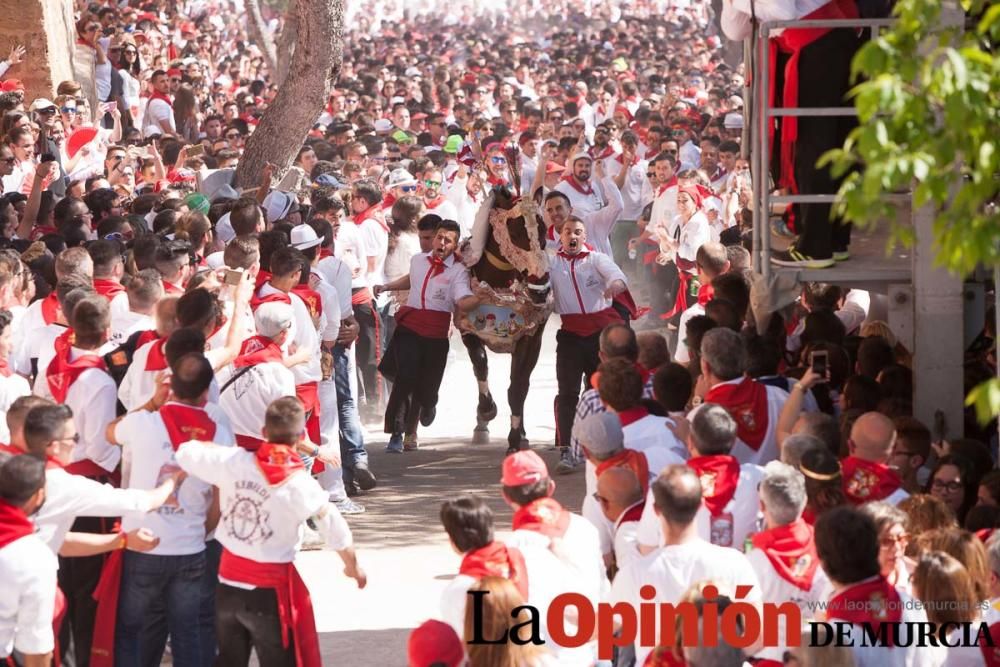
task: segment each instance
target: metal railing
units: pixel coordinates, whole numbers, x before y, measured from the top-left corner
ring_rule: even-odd
[[[836,201],[836,193],[819,194],[771,195],[770,170],[771,152],[769,127],[774,117],[830,117],[857,116],[854,106],[835,107],[786,108],[770,106],[770,63],[768,57],[759,58],[760,50],[754,47],[759,44],[766,44],[773,30],[791,28],[871,28],[871,39],[878,37],[877,29],[892,26],[896,19],[832,19],[828,20],[803,20],[769,21],[760,23],[749,50],[752,55],[752,101],[750,108],[753,117],[747,120],[751,128],[751,169],[753,174],[754,222],[752,234],[753,262],[755,269],[768,281],[771,276],[771,247],[770,212],[772,203],[796,204],[829,203]],[[909,201],[910,194],[886,194],[886,199],[892,201]],[[780,141],[780,135],[777,131],[774,136]]]

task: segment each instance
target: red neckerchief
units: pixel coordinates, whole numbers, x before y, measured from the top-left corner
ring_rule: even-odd
[[[280,363],[284,360],[280,347],[271,339],[260,335],[256,335],[245,340],[242,345],[238,356],[234,359],[233,364],[236,369],[268,362],[275,362]]]
[[[101,357],[93,353],[84,354],[74,361],[70,361],[71,349],[72,329],[68,330],[59,336],[54,343],[55,355],[47,368],[46,377],[50,391],[57,403],[64,403],[69,389],[83,371],[93,368],[106,369],[106,365]]]
[[[649,415],[648,409],[640,405],[629,409],[623,410],[617,413],[623,428],[631,424],[644,418]]]
[[[528,600],[528,575],[523,556],[518,549],[510,547],[499,541],[493,541],[489,545],[466,553],[461,562],[459,573],[476,579],[480,579],[486,576],[495,576],[510,580],[518,589],[524,599]]]
[[[704,306],[714,298],[714,289],[711,283],[707,283],[700,286],[697,295],[697,303],[702,306]]]
[[[0,443],[0,453],[5,453],[14,456],[20,455],[26,453],[25,451],[18,448],[12,444]]]
[[[658,647],[651,652],[644,663],[643,667],[688,667],[686,661],[683,657],[683,653],[679,658],[674,652],[678,650],[683,651],[683,648],[679,649],[672,647]]]
[[[181,295],[184,293],[184,289],[171,283],[167,281],[162,281],[163,286],[165,294],[172,295]]]
[[[740,470],[740,464],[735,457],[727,455],[697,456],[688,460],[686,464],[697,473],[701,482],[703,501],[711,516],[715,517],[723,513],[726,507],[733,498],[738,485]]]
[[[738,383],[721,384],[709,390],[703,402],[718,403],[728,410],[737,423],[737,433],[740,440],[755,451],[759,450],[768,430],[768,402],[766,386],[749,378],[745,378]]]
[[[110,303],[119,293],[125,292],[125,288],[117,281],[107,279],[95,278],[93,284],[96,292],[107,299]]]
[[[396,198],[390,191],[383,199],[379,206],[383,210],[391,209],[396,201]]]
[[[333,251],[329,248],[320,248],[319,253],[319,258],[324,259],[328,257],[333,257],[334,255]]]
[[[12,371],[9,366],[8,360],[4,358],[0,358],[0,376],[5,377],[9,377],[12,375]]]
[[[557,254],[561,257],[571,262],[573,262],[579,259],[583,259],[589,255],[589,251],[585,247],[580,249],[575,255],[568,254],[560,248]]]
[[[267,303],[276,302],[280,303],[291,304],[291,300],[288,294],[280,291],[264,296],[259,296],[259,291],[252,296],[250,303],[251,310],[255,312],[262,304]]]
[[[139,335],[136,342],[136,350],[148,343],[157,340],[159,337],[157,330],[146,330]]]
[[[593,195],[593,189],[590,183],[580,184],[573,174],[567,174],[563,176],[561,180],[567,183],[575,190],[581,194],[588,196]]]
[[[668,182],[658,187],[655,198],[659,197],[663,194],[670,188],[676,186],[677,186],[678,182],[675,174]]]
[[[92,50],[96,51],[95,46],[88,42],[83,39],[83,37],[78,36],[76,42],[77,45],[89,47]]]
[[[269,485],[274,486],[281,484],[298,471],[306,469],[303,461],[291,446],[266,442],[254,453],[259,468]]]
[[[447,267],[444,261],[432,253],[427,256],[430,265],[429,274],[430,278],[434,278],[444,272]]]
[[[149,97],[149,102],[155,99],[159,99],[165,102],[172,107],[172,101],[169,94],[165,94],[154,90],[154,91]]]
[[[873,501],[883,500],[901,487],[901,479],[897,473],[884,463],[875,463],[863,460],[855,456],[848,456],[842,462],[841,466],[844,492],[850,502],[857,505]]]
[[[41,313],[46,326],[57,322],[60,309],[59,303],[55,291],[53,291],[41,301]]]
[[[34,526],[22,509],[0,499],[0,549],[19,539],[34,533]]]
[[[614,149],[609,145],[607,145],[600,155],[596,155],[596,156],[591,153],[592,160],[603,160],[611,157],[615,155]]]
[[[513,515],[512,530],[529,530],[543,534],[551,538],[564,536],[570,524],[570,514],[558,502],[551,498],[541,498],[519,508]]]
[[[214,439],[217,427],[215,423],[204,409],[171,401],[164,404],[158,411],[168,434],[173,450],[177,451],[180,445],[191,440],[206,441],[210,442]]]
[[[312,318],[316,319],[320,317],[322,313],[322,302],[320,294],[305,284],[299,284],[291,289],[291,292],[300,298],[305,304],[309,311]]]
[[[441,205],[445,200],[444,195],[439,195],[438,197],[430,201],[426,200],[424,201],[425,207],[429,210],[435,209]]]
[[[361,226],[365,220],[370,219],[374,220],[384,231],[388,233],[389,229],[382,218],[375,214],[381,211],[380,204],[375,205],[371,206],[355,216],[352,220],[356,225]]]
[[[269,282],[272,277],[271,273],[262,269],[258,273],[255,280],[255,291],[260,289],[265,283]]]
[[[800,517],[795,522],[755,534],[752,538],[753,547],[763,551],[779,576],[803,591],[810,590],[819,562],[813,534],[813,528]]]
[[[145,370],[155,372],[164,370],[169,366],[165,355],[164,349],[167,338],[159,338],[150,345],[145,366]]]
[[[979,645],[986,667],[1000,667],[1000,622],[989,625],[988,630],[992,642],[987,642],[985,636],[981,636],[979,640]]]
[[[638,155],[634,155],[628,167],[635,166],[639,161]],[[620,164],[624,166],[624,162],[622,158],[622,154],[615,155],[615,160]]]
[[[902,617],[902,606],[899,593],[884,577],[878,576],[850,586],[832,597],[827,605],[827,619],[844,621],[854,624],[868,623],[876,635],[880,635],[879,630],[882,623],[898,623]],[[888,647],[892,645],[892,631],[886,633]]]
[[[605,471],[614,467],[625,467],[631,469],[635,474],[642,488],[643,494],[647,493],[649,481],[649,473],[648,462],[645,455],[641,452],[629,449],[624,449],[609,458],[595,465],[595,474],[598,478]]]

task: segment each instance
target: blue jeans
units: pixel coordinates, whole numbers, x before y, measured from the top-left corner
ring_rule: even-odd
[[[178,556],[160,556],[128,551],[124,555],[117,621],[115,648],[115,664],[124,667],[157,667],[160,663],[169,634],[171,644],[173,664],[179,667],[211,667],[205,644],[209,639],[208,632],[201,622],[201,613],[204,596],[206,553]]]
[[[333,350],[334,360],[334,379],[336,387],[340,445],[342,461],[346,483],[353,478],[353,469],[360,463],[367,464],[368,458],[363,439],[360,418],[355,398],[351,393],[349,361],[347,349],[341,345],[336,345]]]

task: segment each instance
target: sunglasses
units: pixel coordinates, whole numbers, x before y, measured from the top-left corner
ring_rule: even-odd
[[[942,490],[946,490],[950,492],[957,492],[963,488],[963,484],[959,481],[945,482],[941,480],[934,480],[932,484],[932,488]]]
[[[73,114],[77,113],[77,108],[75,107],[68,107],[64,106],[60,108],[60,112],[67,114]]]
[[[429,189],[436,189],[442,185],[442,181],[426,180],[424,182],[425,187]]]
[[[232,132],[234,133],[228,133],[225,135],[226,139],[238,139],[240,136],[240,134],[236,132]]]
[[[37,112],[43,115],[55,115],[57,112],[57,108],[53,106],[54,107],[48,107],[38,110]]]
[[[491,162],[496,165],[502,165],[507,163],[506,158],[501,156],[491,156]]]
[[[137,55],[137,50],[133,49],[126,49],[122,52],[126,55]]]
[[[405,185],[403,186],[399,186],[401,191],[405,193],[411,193],[416,191],[418,186],[414,185]]]

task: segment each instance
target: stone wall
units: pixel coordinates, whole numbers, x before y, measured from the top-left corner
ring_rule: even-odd
[[[71,0],[0,0],[0,16],[4,17],[0,24],[0,58],[6,58],[14,44],[23,44],[27,50],[24,62],[10,69],[5,78],[19,78],[25,85],[27,101],[37,97],[53,98],[58,83],[73,78],[72,55],[74,39],[73,5]]]

